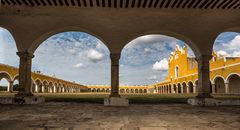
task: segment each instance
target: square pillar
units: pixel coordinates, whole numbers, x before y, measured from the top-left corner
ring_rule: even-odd
[[[111,93],[109,97],[104,99],[104,105],[107,106],[128,106],[129,104],[129,100],[126,98],[120,97],[119,92],[119,64],[120,54],[118,53],[112,53],[110,54],[111,62]]]
[[[19,97],[33,96],[32,92],[31,91],[31,84],[32,86],[31,77],[31,73],[32,59],[34,56],[33,54],[26,51],[24,52],[17,52],[17,54],[20,58],[19,71],[19,85],[22,89],[15,95]]]
[[[39,85],[37,83],[35,86],[35,92],[38,93],[39,87]]]
[[[225,83],[225,92],[226,94],[229,93],[229,83]]]
[[[7,91],[9,92],[13,92],[13,81],[9,81]]]
[[[112,53],[110,54],[111,62],[111,92],[110,97],[120,97],[119,92],[119,64],[120,54],[116,53]]]
[[[184,92],[182,84],[181,87],[181,94],[185,93]]]
[[[193,93],[196,93],[196,85],[194,83],[193,88]]]
[[[189,86],[187,84],[186,89],[186,93],[189,94]]]
[[[198,96],[196,97],[201,98],[209,98],[211,97],[210,92],[210,64],[209,62],[212,57],[211,55],[202,55],[196,58],[196,59],[198,63],[198,89],[199,87],[198,92]]]
[[[213,94],[217,92],[215,91],[216,89],[216,85],[214,84],[212,84],[212,92]]]

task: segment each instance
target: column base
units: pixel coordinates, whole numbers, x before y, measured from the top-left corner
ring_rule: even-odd
[[[240,104],[240,99],[223,99],[207,98],[199,98],[195,97],[197,98],[191,98],[187,100],[188,104],[198,106],[239,106]]]
[[[28,96],[24,97],[16,96],[14,97],[0,97],[0,104],[40,104],[45,102],[45,98],[40,96]]]
[[[107,97],[109,98],[105,98],[104,101],[104,106],[129,106],[129,100],[127,98],[119,97]]]

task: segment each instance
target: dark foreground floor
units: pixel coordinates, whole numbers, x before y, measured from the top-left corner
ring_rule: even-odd
[[[64,130],[239,130],[240,126],[240,107],[196,107],[184,104],[170,104],[148,105],[131,105],[128,107],[105,107],[101,104],[73,103],[52,103],[54,102],[37,105],[0,105],[0,130],[53,130],[57,129]]]

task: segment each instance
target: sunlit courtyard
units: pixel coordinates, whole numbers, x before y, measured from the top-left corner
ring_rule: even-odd
[[[240,126],[240,18],[239,12],[240,6],[240,0],[0,0],[0,130],[239,130]]]

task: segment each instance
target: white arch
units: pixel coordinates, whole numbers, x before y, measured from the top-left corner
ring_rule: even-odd
[[[52,36],[60,33],[69,32],[73,31],[74,32],[81,32],[86,33],[97,38],[98,39],[105,45],[109,52],[110,52],[110,50],[107,44],[106,45],[106,41],[101,37],[97,35],[92,31],[88,30],[78,26],[67,26],[63,27],[57,27],[54,29],[49,29],[44,32],[42,32],[42,34],[38,37],[37,38],[33,43],[29,50],[31,52],[35,52],[36,49],[46,40]]]
[[[41,85],[43,82],[40,80],[42,79],[36,78],[35,80],[35,84],[37,81],[40,81]]]
[[[225,83],[226,83],[226,79],[221,75],[216,75],[211,81],[212,84],[215,84],[216,83],[215,79],[216,81],[216,78],[222,78]]]
[[[0,74],[5,74],[9,77],[6,78],[10,78],[6,80],[8,80],[9,83],[9,80],[12,81],[13,81],[13,79],[11,75],[6,71],[0,71]]]
[[[194,86],[194,82],[191,80],[190,80],[186,83],[189,84],[191,82]]]
[[[240,78],[240,74],[238,73],[230,73],[226,78],[226,82],[224,83],[229,83],[229,78],[233,75],[238,75]]]
[[[44,84],[44,82],[46,82],[48,86],[49,84],[50,83],[46,80],[43,80],[42,84]]]
[[[193,84],[193,85],[197,86],[196,81],[197,83],[198,79],[196,79]]]
[[[156,30],[151,30],[139,33],[133,36],[131,36],[127,39],[126,44],[122,47],[121,52],[122,54],[122,50],[132,41],[135,40],[140,37],[150,35],[162,35],[175,38],[183,41],[192,49],[194,54],[196,55],[194,56],[197,56],[201,54],[201,52],[199,48],[197,46],[190,38],[185,35],[180,34],[180,33],[167,30],[163,30],[159,31],[160,29]]]
[[[19,81],[19,74],[17,74],[13,77],[12,81],[16,80],[18,78]]]

